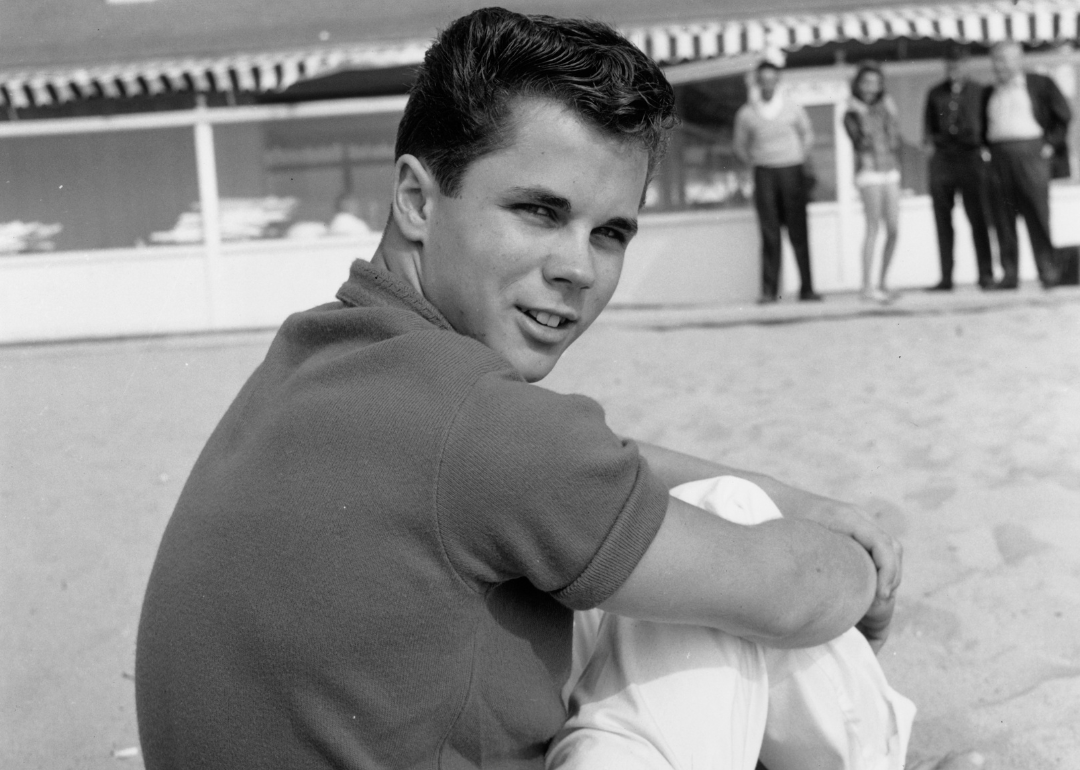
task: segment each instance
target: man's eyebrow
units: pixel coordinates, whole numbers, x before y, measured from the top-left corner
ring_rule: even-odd
[[[616,217],[606,221],[605,226],[621,230],[626,233],[628,238],[632,238],[638,231],[638,224],[636,218]]]
[[[542,204],[561,211],[570,212],[572,208],[570,201],[565,197],[558,195],[543,187],[514,187],[509,191],[514,197],[518,196],[527,198],[534,202]]]

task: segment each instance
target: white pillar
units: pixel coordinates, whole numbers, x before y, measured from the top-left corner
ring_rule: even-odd
[[[219,325],[222,314],[221,300],[222,292],[222,281],[220,212],[213,130],[212,124],[204,118],[206,112],[205,99],[200,95],[196,110],[197,117],[194,127],[198,187],[204,244],[205,274],[210,327],[215,328]]]
[[[846,287],[850,284],[857,286],[861,278],[849,278],[846,268],[849,262],[850,252],[848,246],[850,234],[857,229],[861,232],[860,225],[858,194],[854,184],[855,164],[854,152],[851,141],[844,127],[843,120],[847,105],[846,98],[838,98],[834,103],[834,141],[836,164],[838,231],[836,250],[837,285]]]

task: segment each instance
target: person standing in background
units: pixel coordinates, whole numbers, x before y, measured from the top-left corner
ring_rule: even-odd
[[[1071,111],[1063,94],[1051,77],[1023,71],[1023,50],[1015,40],[995,44],[990,53],[996,83],[988,89],[983,100],[984,138],[989,150],[994,200],[993,213],[1000,250],[1003,278],[990,288],[1010,291],[1018,287],[1018,246],[1016,218],[1022,214],[1027,227],[1040,280],[1044,288],[1051,288],[1059,282],[1050,232],[1049,179],[1069,175],[1066,137]]]
[[[886,289],[886,276],[897,244],[901,174],[899,164],[900,134],[895,103],[885,92],[883,72],[877,63],[867,62],[859,67],[852,82],[852,95],[843,121],[846,130],[854,145],[856,165],[855,181],[863,201],[866,226],[862,255],[862,295],[864,299],[887,303],[891,299]],[[877,286],[873,285],[871,277],[879,230],[883,221],[886,234]]]
[[[978,269],[978,285],[985,290],[993,283],[993,268],[988,226],[988,202],[986,196],[987,172],[981,153],[983,129],[982,106],[984,87],[970,79],[968,71],[969,56],[965,50],[958,48],[951,50],[946,61],[946,79],[928,91],[924,117],[924,141],[933,150],[929,162],[929,188],[934,210],[942,280],[929,291],[951,291],[953,287],[954,235],[952,216],[956,194],[960,192],[967,217],[971,227]]]
[[[801,281],[800,301],[818,301],[822,298],[813,289],[808,238],[807,207],[809,193],[804,164],[814,139],[809,118],[804,108],[786,98],[779,86],[781,70],[774,64],[764,60],[755,72],[756,91],[736,114],[734,130],[734,152],[740,161],[754,169],[754,199],[762,241],[762,292],[759,302],[768,303],[778,301],[781,260],[781,226],[786,227],[796,259]]]

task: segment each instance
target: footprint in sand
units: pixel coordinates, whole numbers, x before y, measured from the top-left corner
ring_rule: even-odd
[[[994,528],[994,538],[998,549],[1006,564],[1013,565],[1034,554],[1046,550],[1050,545],[1035,538],[1026,527],[1013,523],[1005,523]]]

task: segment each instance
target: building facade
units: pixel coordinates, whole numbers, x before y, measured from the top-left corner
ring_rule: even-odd
[[[436,27],[472,6],[394,16],[391,4],[368,4],[370,25],[357,23],[358,6],[322,0],[306,16],[287,9],[253,33],[208,29],[224,7],[256,14],[259,7],[235,0],[201,8],[204,17],[183,35],[164,35],[175,7],[138,2],[139,21],[87,41],[65,27],[8,52],[0,63],[0,264],[0,342],[274,327],[290,312],[331,299],[352,259],[370,257],[387,213],[394,135],[411,75]],[[642,2],[602,11],[532,2],[528,10],[599,16],[613,22],[666,69],[676,88],[683,122],[651,187],[614,303],[631,305],[751,302],[758,292],[758,239],[750,178],[730,152],[733,113],[746,98],[747,74],[763,56],[786,59],[788,93],[808,109],[817,136],[812,158],[819,180],[809,212],[815,283],[824,293],[857,289],[862,217],[853,182],[854,162],[841,122],[855,61],[870,57],[884,60],[889,91],[899,104],[904,144],[901,239],[892,274],[897,287],[927,285],[937,281],[936,243],[926,184],[921,122],[924,93],[944,75],[940,57],[947,43],[963,42],[975,55],[977,77],[990,79],[985,52],[996,40],[1017,39],[1029,49],[1030,66],[1053,75],[1079,114],[1078,0],[1025,0],[956,5],[924,4],[812,13],[813,3],[800,3],[797,16],[780,5],[725,9],[731,18],[700,18],[700,4],[656,9]],[[1080,243],[1080,189],[1080,127],[1071,132],[1072,179],[1055,181],[1052,194],[1054,237],[1060,243]],[[974,259],[960,214],[956,279],[975,282]],[[348,198],[352,226],[332,225]],[[797,280],[792,259],[786,256],[785,287]],[[1035,269],[1029,254],[1021,262],[1032,277]],[[124,49],[124,33],[139,39]]]

